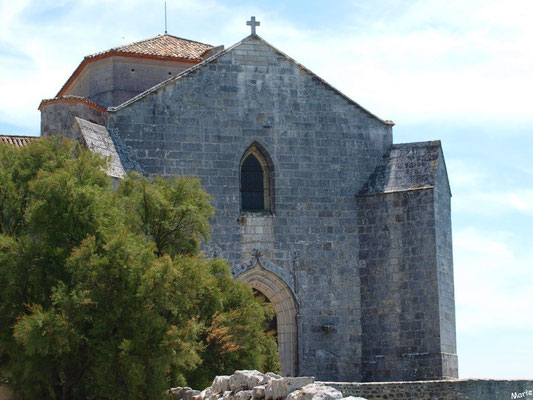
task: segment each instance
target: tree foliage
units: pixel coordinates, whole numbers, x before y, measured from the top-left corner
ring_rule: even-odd
[[[0,380],[5,380],[24,398],[57,399],[154,399],[163,397],[166,388],[186,383],[198,387],[207,385],[214,375],[228,373],[238,368],[277,369],[277,348],[273,336],[264,333],[265,319],[272,311],[255,302],[250,289],[233,280],[226,264],[219,259],[206,259],[199,251],[200,242],[209,238],[209,218],[214,214],[208,198],[197,179],[181,177],[148,179],[132,174],[118,184],[116,191],[105,171],[105,160],[74,143],[59,139],[41,139],[21,149],[0,145]]]

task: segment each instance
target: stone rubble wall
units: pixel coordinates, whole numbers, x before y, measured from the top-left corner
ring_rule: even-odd
[[[369,400],[385,399],[390,400],[406,400],[410,399],[423,400],[496,400],[519,399],[533,399],[533,380],[501,380],[479,379],[459,379],[455,380],[443,380],[400,382],[380,382],[364,383],[342,382],[319,382],[340,391],[345,396],[361,396]]]

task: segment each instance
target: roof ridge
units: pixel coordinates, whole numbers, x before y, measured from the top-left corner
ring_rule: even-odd
[[[162,36],[169,36],[178,39],[194,43],[196,43],[212,47],[216,47],[216,46],[209,44],[193,40],[189,39],[166,33],[164,34],[160,34],[155,37]]]
[[[122,45],[113,47],[109,49],[100,51],[86,56],[85,55],[84,59],[88,59],[93,58],[102,54],[109,53],[107,52],[113,51],[121,47],[129,46],[139,44],[156,38],[161,35],[158,35],[145,39]]]
[[[9,137],[26,138],[31,138],[29,139],[35,138],[39,138],[40,136],[25,135],[13,134],[0,134],[0,137]]]
[[[184,41],[191,43],[194,43],[213,48],[214,46],[210,44],[203,43],[201,42],[183,38],[174,35],[168,34],[160,34],[144,39],[125,44],[118,46],[113,47],[109,49],[98,52],[85,56],[84,59],[90,59],[106,54],[116,52],[121,52],[121,49],[134,46],[155,40],[156,39],[165,37],[165,36]],[[131,52],[133,54],[137,53]]]
[[[411,147],[418,146],[418,147],[425,146],[442,146],[441,140],[436,139],[438,140],[421,141],[417,142],[393,143],[392,145],[392,149],[397,148]]]

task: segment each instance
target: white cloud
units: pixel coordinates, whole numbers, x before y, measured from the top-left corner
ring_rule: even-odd
[[[381,117],[402,122],[454,119],[485,121],[499,121],[515,119],[532,122],[528,96],[533,90],[533,54],[528,50],[533,37],[532,23],[533,9],[529,1],[473,0],[467,2],[442,0],[355,2],[353,8],[353,25],[341,25],[330,31],[320,31],[295,25],[289,16],[278,14],[284,8],[249,6],[232,7],[224,1],[194,1],[176,0],[168,3],[171,31],[178,32],[184,28],[199,35],[191,38],[218,44],[225,38],[245,36],[244,19],[254,12],[263,21],[262,34],[282,50],[316,72],[344,92]],[[39,114],[34,110],[41,98],[53,96],[84,55],[116,45],[150,36],[162,30],[163,9],[154,12],[154,4],[146,0],[115,2],[108,0],[72,2],[26,1],[4,2],[0,5],[1,25],[2,41],[30,57],[15,69],[3,60],[7,55],[0,53],[0,84],[11,96],[0,100],[0,110],[16,124],[37,127]]]
[[[453,201],[454,208],[455,212],[477,214],[493,218],[507,214],[514,213],[522,214],[525,217],[533,217],[533,189],[525,188],[517,188],[511,191],[493,192],[478,192],[472,191],[468,193],[462,193],[461,196],[456,196]]]
[[[499,232],[483,231],[476,228],[471,227],[454,231],[454,256],[456,289],[457,327],[459,334],[463,333],[470,334],[499,329],[529,330],[533,332],[533,319],[524,317],[530,315],[533,304],[533,278],[531,274],[533,250],[520,249],[512,245],[516,235],[509,232]]]
[[[513,186],[505,183],[505,175],[510,173],[511,169],[508,165],[504,175],[501,170],[495,171],[488,168],[480,164],[478,159],[451,159],[446,162],[451,186],[455,195],[452,200],[454,213],[465,215],[479,215],[493,218],[506,215],[522,215],[522,217],[533,217],[533,187]],[[519,168],[515,174],[524,173],[523,168]]]
[[[446,159],[446,164],[451,186],[454,190],[463,191],[473,190],[477,191],[482,187],[486,187],[487,182],[490,174],[480,165],[478,160],[472,159],[460,159],[452,158],[447,160]]]
[[[263,21],[261,33],[282,50],[313,70],[367,108],[381,116],[403,122],[455,119],[482,121],[503,121],[517,118],[528,123],[533,122],[529,96],[533,89],[533,54],[528,50],[533,39],[533,7],[528,0],[496,0],[446,1],[442,0],[355,2],[353,8],[352,25],[341,25],[330,31],[320,31],[295,25],[288,15],[281,15],[283,8],[251,6],[233,7],[223,1],[194,1],[176,0],[168,3],[171,31],[178,32],[184,28],[199,35],[191,38],[218,44],[224,39],[245,37],[244,19],[254,12]],[[0,109],[18,124],[35,126],[38,114],[34,111],[41,97],[53,96],[84,55],[116,45],[150,36],[162,30],[163,10],[155,11],[153,2],[142,0],[119,2],[107,0],[72,2],[26,1],[3,2],[0,6],[2,40],[30,57],[23,66],[13,70],[9,63],[0,62],[0,83],[11,96],[9,100],[0,100]]]
[[[426,0],[414,2],[378,2],[374,10],[363,10],[357,21],[362,25],[341,35],[337,31],[330,35],[317,34],[313,41],[315,51],[303,56],[311,60],[317,53],[329,55],[313,61],[316,71],[344,91],[385,118],[401,116],[401,122],[455,118],[472,121],[481,121],[517,118],[531,121],[528,94],[533,88],[533,78],[529,72],[533,67],[533,54],[527,50],[533,37],[533,31],[529,22],[533,16],[533,8],[529,2],[517,1],[457,1]],[[496,18],[501,9],[508,9],[509,19]],[[373,17],[364,19],[368,14]]]

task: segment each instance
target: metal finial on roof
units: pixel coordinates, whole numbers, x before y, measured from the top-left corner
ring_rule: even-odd
[[[165,18],[165,34],[167,34],[167,7],[166,0],[164,4]]]
[[[255,16],[252,16],[250,21],[248,21],[246,22],[247,26],[251,26],[251,33],[252,35],[256,35],[256,26],[260,26],[260,22],[255,20]]]

